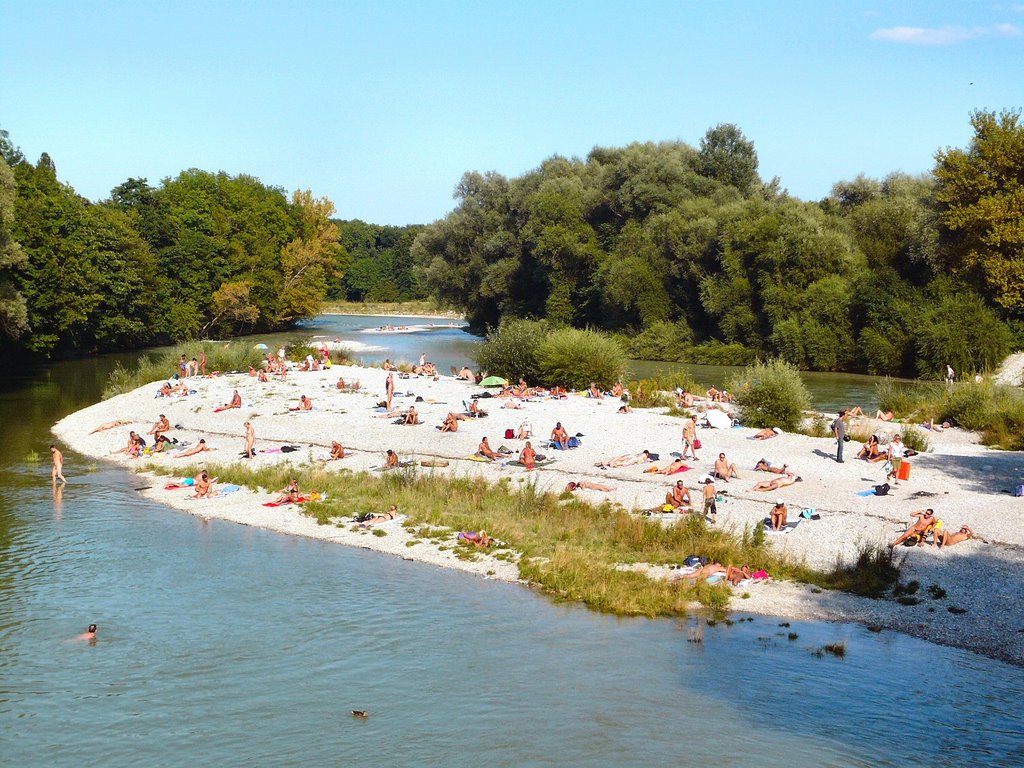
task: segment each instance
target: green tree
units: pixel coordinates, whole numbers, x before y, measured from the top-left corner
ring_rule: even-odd
[[[974,134],[968,149],[948,148],[937,152],[935,173],[939,186],[937,196],[944,233],[941,256],[947,267],[961,272],[993,302],[1011,316],[1024,317],[1024,128],[1019,111],[976,111],[970,116]]]
[[[698,172],[702,175],[738,189],[744,195],[749,195],[760,181],[758,174],[758,159],[753,143],[746,138],[741,130],[735,124],[723,123],[709,129],[701,140],[696,165]]]
[[[17,192],[14,174],[4,159],[0,159],[0,333],[9,340],[17,340],[28,328],[27,306],[24,298],[16,288],[14,280],[16,270],[25,263],[26,257],[20,245],[15,239],[12,231],[15,214],[15,204]],[[6,132],[2,133],[0,139],[6,142]],[[6,150],[2,155],[7,156]]]

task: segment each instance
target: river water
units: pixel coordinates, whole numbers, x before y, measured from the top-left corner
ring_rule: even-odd
[[[856,625],[792,622],[766,617],[703,629],[703,643],[691,643],[690,632],[701,620],[617,619],[551,600],[523,587],[484,580],[372,553],[184,515],[138,497],[137,479],[122,469],[69,454],[67,488],[57,497],[48,485],[48,429],[61,415],[96,400],[114,357],[16,371],[0,384],[0,417],[6,428],[0,458],[0,765],[66,765],[97,762],[125,766],[270,764],[435,766],[676,765],[756,766],[1018,766],[1024,764],[1024,670],[887,631],[876,635]],[[411,344],[440,361],[442,337],[423,334]],[[68,641],[92,621],[100,625],[96,644]],[[816,656],[815,648],[845,641],[846,657]],[[366,720],[352,718],[352,708],[370,712]]]

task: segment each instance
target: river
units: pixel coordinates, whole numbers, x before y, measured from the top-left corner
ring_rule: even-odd
[[[59,417],[97,399],[114,356],[15,370],[0,385],[0,418],[5,426],[0,463],[0,765],[68,765],[89,762],[127,766],[268,764],[437,766],[674,765],[765,766],[1018,766],[1024,763],[1024,670],[966,652],[853,625],[793,622],[767,617],[708,627],[697,616],[687,620],[618,619],[553,601],[530,590],[367,552],[216,521],[206,523],[138,497],[136,477],[117,467],[69,455],[69,486],[57,497],[48,485],[48,429]],[[445,348],[445,330],[403,342],[442,363],[461,354]],[[92,621],[100,625],[96,644],[68,641]],[[847,643],[843,658],[813,652],[833,641]],[[322,318],[320,328],[337,328],[335,318]],[[352,718],[352,709],[368,710],[367,719]],[[700,625],[704,642],[689,642]]]

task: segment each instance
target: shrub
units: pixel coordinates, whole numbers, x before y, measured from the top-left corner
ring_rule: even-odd
[[[915,337],[918,369],[920,375],[942,378],[948,364],[959,372],[994,370],[1011,350],[1013,334],[1009,327],[975,294],[969,291],[958,291],[954,294],[944,296],[935,308],[928,312],[916,329]]]
[[[489,332],[484,343],[476,350],[476,360],[481,370],[490,374],[502,376],[514,381],[521,377],[531,383],[539,382],[540,370],[537,355],[541,345],[552,326],[545,320],[514,319],[502,323],[500,327]]]
[[[887,378],[876,384],[876,396],[881,410],[886,411],[891,410],[897,418],[905,418],[918,410],[926,398],[931,395],[930,388],[919,385],[902,384]]]
[[[692,393],[700,392],[703,388],[694,380],[692,376],[684,371],[662,374],[649,378],[629,381],[627,387],[631,395],[631,406],[644,408],[674,406],[676,402],[674,391],[679,388]]]
[[[141,356],[135,367],[130,369],[117,364],[108,376],[108,383],[102,395],[107,398],[133,390],[145,384],[172,378],[178,372],[178,361],[183,353],[187,359],[198,358],[203,351],[207,356],[207,372],[220,371],[246,371],[251,366],[258,366],[264,357],[251,341],[237,341],[225,344],[220,342],[188,342],[165,351]]]
[[[608,336],[595,331],[563,328],[548,335],[537,351],[537,360],[539,368],[539,380],[543,385],[582,389],[594,382],[605,389],[623,377],[626,366],[626,356],[621,347]]]
[[[758,362],[737,374],[728,382],[727,387],[735,396],[743,420],[747,426],[766,427],[778,427],[787,431],[795,431],[800,427],[805,411],[810,405],[810,394],[797,369],[791,364],[779,359],[774,359],[764,363]]]
[[[693,332],[685,321],[672,322],[661,321],[650,324],[635,334],[626,333],[617,334],[616,338],[631,359],[667,361],[680,361],[686,358],[689,350],[693,343]]]
[[[901,430],[902,441],[906,448],[919,452],[927,452],[930,447],[928,438],[922,430],[914,426],[904,424]]]

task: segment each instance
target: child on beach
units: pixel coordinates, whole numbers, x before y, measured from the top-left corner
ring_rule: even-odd
[[[710,521],[713,525],[717,519],[717,507],[716,503],[717,495],[717,491],[712,478],[707,478],[704,483],[703,494],[704,503],[703,510],[703,514],[706,520],[710,517]]]

